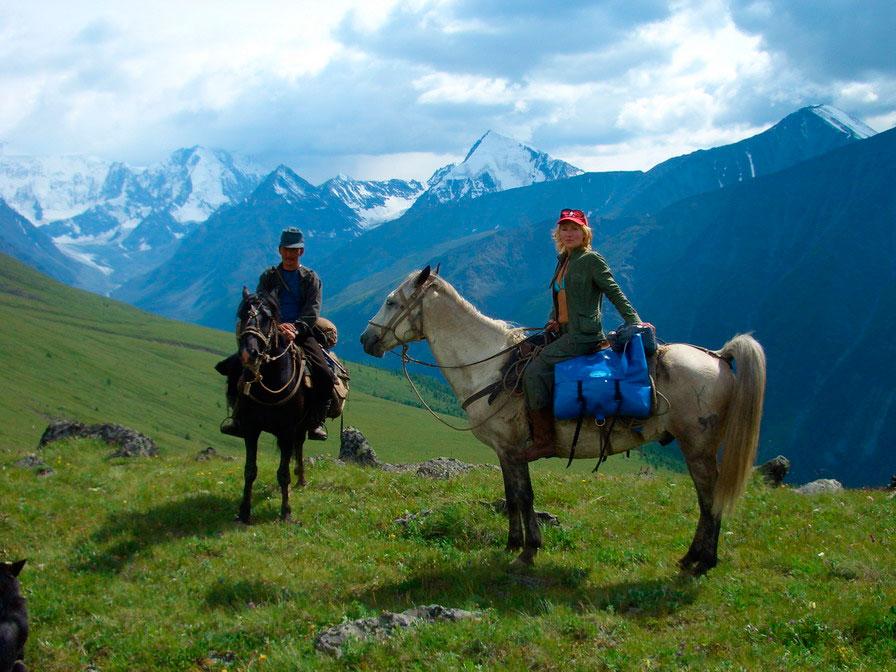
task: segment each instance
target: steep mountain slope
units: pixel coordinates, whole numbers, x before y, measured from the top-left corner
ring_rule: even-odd
[[[276,248],[282,228],[300,225],[306,238],[307,251],[305,260],[311,263],[362,232],[358,216],[333,195],[318,189],[284,166],[279,166],[243,203],[219,211],[205,222],[198,225],[182,241],[173,257],[149,274],[135,279],[115,292],[113,296],[154,312],[225,329],[230,329],[242,286],[247,285],[253,290],[261,270],[279,261]]]
[[[655,323],[664,339],[693,342],[718,347],[737,331],[754,331],[767,350],[770,372],[762,445],[762,457],[783,453],[793,460],[793,478],[798,481],[825,475],[852,485],[885,483],[896,470],[896,394],[891,381],[896,350],[892,336],[896,307],[896,131],[889,131],[757,181],[678,203],[657,214],[654,231],[633,249],[633,289],[641,315]]]
[[[56,247],[50,238],[7,204],[4,200],[0,198],[0,252],[16,258],[36,269],[62,282],[69,284],[76,284],[86,275],[90,274],[91,270],[83,266],[78,262],[62,254]]]
[[[757,135],[727,146],[704,150],[671,159],[659,164],[646,173],[644,179],[628,194],[607,211],[613,214],[643,214],[656,212],[661,208],[688,195],[708,192],[775,172],[807,159],[871,136],[876,133],[862,122],[835,108],[828,106],[814,106],[801,109],[789,115],[769,129]]]

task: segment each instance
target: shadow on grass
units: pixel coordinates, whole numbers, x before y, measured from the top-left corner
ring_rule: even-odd
[[[218,536],[227,530],[233,530],[239,526],[234,520],[239,502],[234,498],[208,494],[199,494],[164,503],[145,511],[113,513],[99,529],[74,548],[74,556],[70,565],[73,571],[107,573],[120,571],[134,558],[152,547],[187,537],[207,537]],[[253,512],[253,524],[260,524],[278,520],[277,512],[267,507],[258,507]]]
[[[510,556],[493,558],[481,564],[440,571],[428,568],[422,569],[404,581],[382,584],[364,591],[350,593],[345,596],[346,601],[357,600],[374,608],[397,611],[424,604],[438,603],[447,606],[467,605],[472,601],[479,605],[505,613],[510,612],[543,613],[552,605],[566,605],[577,611],[603,610],[634,618],[671,616],[696,600],[700,586],[693,577],[677,573],[666,577],[596,585],[588,581],[588,570],[548,564],[528,570],[508,569]]]
[[[259,579],[248,580],[244,579],[233,581],[219,576],[215,581],[206,594],[205,603],[208,608],[236,610],[284,602],[294,598],[295,594],[287,588],[281,587]]]

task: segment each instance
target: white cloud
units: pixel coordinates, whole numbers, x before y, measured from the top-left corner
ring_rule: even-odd
[[[0,139],[10,151],[36,154],[89,153],[138,163],[159,160],[179,146],[206,144],[256,155],[266,166],[285,162],[313,181],[343,172],[362,177],[428,177],[438,161],[463,154],[474,139],[491,128],[587,169],[646,168],[675,154],[743,137],[742,133],[769,125],[802,105],[831,102],[881,128],[896,114],[896,83],[885,43],[860,45],[860,67],[850,71],[849,55],[837,56],[838,75],[825,76],[812,58],[797,58],[800,40],[810,54],[827,54],[845,41],[835,9],[797,10],[778,0],[631,0],[623,4],[575,0],[544,8],[536,3],[482,3],[476,0],[346,0],[242,3],[220,0],[129,2],[36,0],[9,4],[0,17]],[[844,25],[853,32],[873,18],[885,25],[895,14],[879,0],[872,0],[877,16],[856,7]],[[800,21],[808,27],[790,44],[785,38]]]
[[[519,87],[512,86],[504,79],[488,78],[469,75],[455,75],[447,73],[432,73],[419,78],[413,82],[414,88],[421,92],[417,100],[423,104],[446,103],[450,104],[507,105],[514,105],[514,98],[518,95]]]

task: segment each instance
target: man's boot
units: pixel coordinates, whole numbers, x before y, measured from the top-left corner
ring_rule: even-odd
[[[547,457],[552,457],[556,455],[555,442],[554,419],[551,408],[528,410],[528,416],[532,429],[532,444],[527,447],[525,456],[528,462]]]
[[[328,434],[325,426],[325,422],[331,401],[328,397],[326,401],[318,405],[309,415],[311,421],[308,430],[308,439],[313,440],[324,441],[328,439]]]
[[[234,354],[217,363],[215,369],[222,375],[227,376],[226,400],[231,414],[223,420],[219,428],[221,433],[240,438],[245,438],[239,422],[236,417],[236,406],[238,402],[238,393],[237,386],[242,371],[242,367],[238,354]]]
[[[220,426],[220,431],[221,433],[239,438],[244,438],[244,433],[238,420],[234,417],[230,416],[223,421]]]

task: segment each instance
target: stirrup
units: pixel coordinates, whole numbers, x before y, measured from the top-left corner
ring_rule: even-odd
[[[324,441],[328,440],[328,434],[325,427],[322,422],[322,424],[316,427],[308,429],[307,434],[309,440]]]

